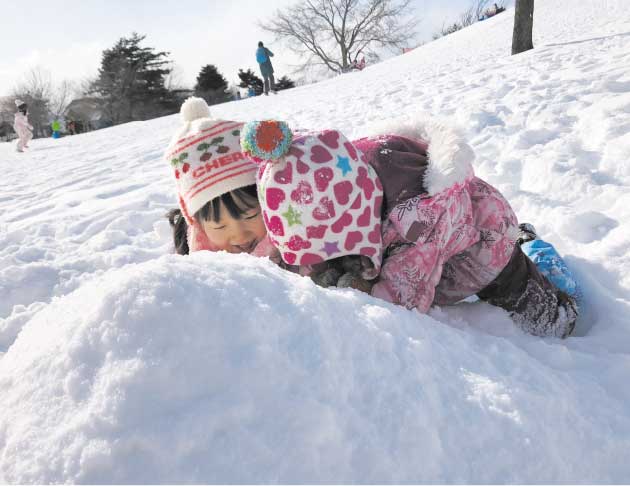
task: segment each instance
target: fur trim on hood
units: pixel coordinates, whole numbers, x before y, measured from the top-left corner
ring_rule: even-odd
[[[420,139],[428,143],[429,165],[423,181],[428,194],[432,196],[458,183],[462,183],[474,175],[472,164],[475,158],[475,154],[471,147],[467,144],[463,135],[459,129],[450,127],[439,121],[425,121],[419,119],[402,121],[393,120],[371,125],[366,131],[362,130],[360,136],[376,137],[380,135],[394,134],[416,140]]]

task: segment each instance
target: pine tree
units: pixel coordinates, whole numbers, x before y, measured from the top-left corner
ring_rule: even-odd
[[[275,87],[277,91],[293,88],[295,87],[295,82],[287,77],[288,76],[282,76],[280,79],[275,82]]]
[[[213,104],[223,102],[229,99],[229,95],[227,92],[228,84],[226,80],[214,65],[207,65],[202,68],[197,77],[195,88],[195,95],[205,99],[208,104]]]
[[[249,89],[250,87],[254,89],[257,96],[263,93],[264,87],[263,80],[257,77],[251,69],[244,71],[241,69],[239,69],[238,76],[241,81],[239,87],[245,88]]]
[[[89,91],[101,97],[104,111],[115,125],[133,120],[143,120],[177,111],[175,99],[165,86],[165,77],[170,73],[168,52],[155,52],[154,48],[141,47],[140,43],[146,38],[134,32],[130,38],[122,37],[112,48],[104,50],[97,78],[92,84]]]

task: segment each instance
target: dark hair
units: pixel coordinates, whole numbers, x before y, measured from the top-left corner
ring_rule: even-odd
[[[258,42],[258,47],[263,47],[263,42],[261,41]]]
[[[181,255],[185,255],[189,254],[189,249],[187,239],[187,228],[188,226],[184,217],[180,209],[171,209],[166,215],[169,221],[169,223],[173,231],[173,240],[176,253]]]
[[[27,110],[27,104],[25,103],[23,103],[17,107],[18,111],[23,112],[21,113],[26,114]]]
[[[220,219],[221,202],[226,208],[231,217],[235,219],[239,219],[248,211],[258,205],[256,185],[248,185],[223,194],[215,198],[207,203],[192,216],[200,223],[204,221],[211,221],[218,222]]]
[[[223,194],[213,199],[207,203],[200,209],[193,216],[197,222],[210,221],[218,222],[220,220],[221,202],[232,218],[239,219],[249,210],[255,207],[258,203],[256,185],[249,185]],[[183,255],[189,254],[189,248],[187,240],[187,233],[188,225],[180,209],[172,209],[166,214],[173,231],[173,240],[176,253]]]

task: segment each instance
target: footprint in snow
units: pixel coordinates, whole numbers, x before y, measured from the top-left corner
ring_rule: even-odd
[[[582,213],[569,216],[561,225],[560,231],[568,238],[581,243],[591,243],[602,239],[613,229],[619,225],[618,221],[607,216],[599,212],[592,211]]]

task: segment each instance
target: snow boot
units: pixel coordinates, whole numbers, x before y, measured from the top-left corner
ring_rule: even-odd
[[[566,338],[573,332],[578,315],[578,310],[575,300],[544,276],[537,266],[523,251],[520,245],[515,245],[511,259],[496,279],[477,294],[480,299],[507,311],[517,326],[527,333],[538,336],[553,336],[561,338]]]
[[[541,274],[554,284],[558,288],[574,299],[579,306],[582,300],[582,294],[577,281],[562,258],[554,247],[549,243],[539,238],[536,233],[535,228],[530,223],[523,223],[518,225],[520,231],[517,241],[528,258],[534,262]]]

